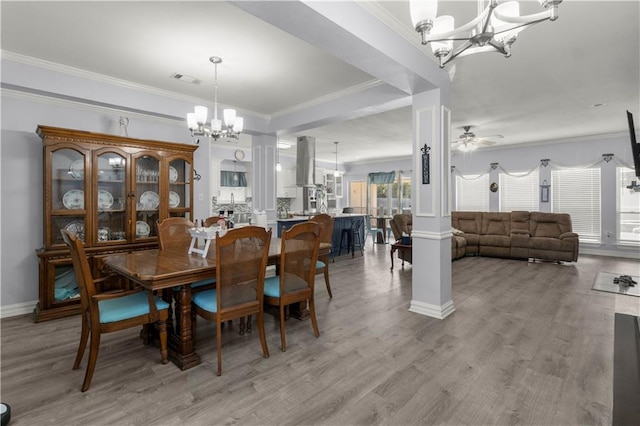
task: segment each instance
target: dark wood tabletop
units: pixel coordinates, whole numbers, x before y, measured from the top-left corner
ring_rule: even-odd
[[[188,254],[188,246],[173,246],[163,250],[157,249],[115,254],[104,258],[104,264],[113,271],[124,276],[150,290],[158,290],[191,283],[203,279],[215,277],[215,244],[211,244],[206,257],[196,253]],[[269,249],[269,264],[277,264],[281,247],[281,239],[272,237]]]

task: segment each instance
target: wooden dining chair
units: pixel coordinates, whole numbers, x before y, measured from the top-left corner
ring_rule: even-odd
[[[96,364],[99,350],[101,334],[113,332],[142,325],[146,327],[143,331],[144,343],[148,345],[148,324],[157,323],[161,357],[163,365],[168,362],[166,321],[168,317],[168,304],[150,292],[139,289],[127,291],[106,292],[98,294],[95,285],[98,280],[93,279],[82,241],[74,234],[66,230],[61,230],[64,241],[69,246],[73,265],[81,296],[81,315],[82,325],[80,342],[73,368],[78,369],[84,354],[87,343],[90,338],[89,357],[84,380],[81,390],[85,392],[89,389]]]
[[[264,327],[263,314],[263,292],[267,262],[271,237],[271,230],[267,231],[262,227],[249,226],[228,230],[225,235],[216,237],[215,241],[216,271],[216,280],[215,289],[197,292],[193,295],[191,312],[192,336],[196,341],[196,320],[198,315],[208,320],[216,322],[217,375],[221,375],[222,369],[222,345],[221,334],[223,322],[237,318],[249,317],[253,314],[257,314],[257,323],[264,359],[269,357]]]
[[[172,247],[182,247],[187,251],[191,241],[191,236],[189,229],[195,227],[194,223],[183,217],[170,217],[156,223],[160,250]],[[177,286],[170,289],[163,293],[163,297],[166,302],[171,303],[171,295],[173,295],[174,307],[176,322],[176,332],[179,332],[181,324],[181,316],[180,295],[181,287]],[[215,277],[211,277],[190,284],[192,293],[214,288],[215,286]],[[169,323],[173,325],[172,312],[170,308],[169,313]]]
[[[277,276],[265,279],[264,296],[265,303],[279,307],[281,343],[282,352],[286,351],[286,344],[284,324],[285,318],[285,307],[293,303],[307,301],[314,335],[319,338],[319,332],[316,318],[314,300],[314,278],[316,274],[316,265],[318,257],[321,227],[318,223],[309,221],[297,224],[282,232],[281,243],[280,268]]]
[[[329,262],[330,258],[333,254],[332,240],[334,224],[334,218],[325,213],[313,216],[310,220],[319,224],[322,226],[319,237],[320,243],[323,247],[319,248],[318,260],[316,266],[316,274],[323,273],[328,294],[332,299],[332,293],[329,278]]]
[[[188,249],[191,240],[192,239],[188,229],[196,227],[193,222],[183,217],[169,217],[156,223],[160,249],[171,247],[169,246],[184,245]]]

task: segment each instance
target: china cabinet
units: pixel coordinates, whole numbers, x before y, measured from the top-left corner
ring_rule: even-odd
[[[169,216],[179,216],[193,219],[193,153],[197,147],[192,145],[138,139],[44,126],[39,126],[36,131],[43,141],[43,222],[43,247],[37,250],[39,261],[39,302],[34,311],[35,322],[62,317],[79,312],[79,294],[69,252],[62,239],[61,230],[66,229],[78,234],[84,242],[94,276],[100,276],[101,258],[108,254],[125,251],[142,250],[157,247],[156,222]]]

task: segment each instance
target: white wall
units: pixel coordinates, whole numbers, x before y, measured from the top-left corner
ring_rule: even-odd
[[[31,82],[40,89],[55,90],[68,90],[76,96],[79,86],[87,97],[83,99],[42,95],[21,90],[2,89],[1,108],[1,121],[2,125],[0,158],[1,188],[0,263],[0,306],[29,305],[24,311],[32,309],[38,299],[38,259],[35,251],[43,246],[43,209],[42,142],[35,132],[38,125],[44,125],[103,133],[120,134],[119,117],[123,115],[129,118],[128,135],[133,138],[150,139],[188,144],[192,143],[183,121],[141,113],[132,111],[123,105],[121,110],[108,101],[113,101],[114,92],[121,93],[124,88],[88,79],[74,78],[76,85],[66,84],[56,85],[58,76],[54,71]],[[204,146],[195,151],[194,166],[203,177],[194,186],[194,217],[207,217],[209,210],[208,195],[200,201],[198,194],[209,194],[208,155]],[[174,110],[184,103],[156,94],[129,88],[120,100],[137,105],[153,105],[157,111]],[[11,63],[3,59],[3,84],[28,84],[23,76],[33,74],[33,68],[27,65]],[[3,308],[2,317],[7,314]]]

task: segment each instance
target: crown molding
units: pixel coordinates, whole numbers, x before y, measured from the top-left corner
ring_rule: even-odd
[[[182,101],[196,105],[212,102],[212,99],[199,98],[140,84],[125,80],[65,65],[4,50],[0,50],[0,56],[2,59],[50,71],[107,84],[116,86],[131,90],[139,91],[176,100]],[[267,115],[234,107],[240,115],[256,117],[265,120],[271,118]],[[227,105],[219,104],[223,108]]]
[[[117,115],[125,115],[130,118],[160,123],[173,126],[184,126],[184,119],[177,117],[173,117],[166,115],[161,115],[139,110],[118,107],[114,105],[103,103],[92,102],[82,99],[70,97],[61,97],[58,95],[47,92],[40,92],[24,90],[19,87],[7,87],[10,85],[2,84],[0,91],[3,97],[13,98],[50,105],[55,105],[87,111]]]
[[[277,111],[270,116],[272,119],[303,110],[308,108],[339,99],[346,96],[351,95],[385,84],[382,80],[374,79],[363,83],[335,92],[319,97],[283,110]]]

